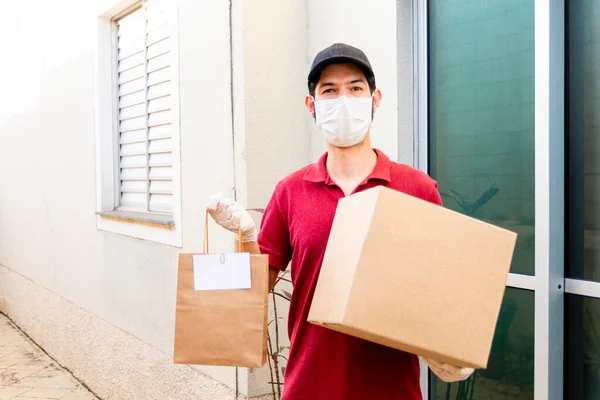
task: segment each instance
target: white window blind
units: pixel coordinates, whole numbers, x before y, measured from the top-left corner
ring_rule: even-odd
[[[171,78],[172,74],[170,46],[171,13],[169,12],[170,0],[149,0],[143,2],[140,8],[116,20],[117,54],[118,116],[119,177],[119,208],[132,211],[173,213],[172,130],[171,95]]]

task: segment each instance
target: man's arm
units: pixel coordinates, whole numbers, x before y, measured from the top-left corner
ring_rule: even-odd
[[[247,252],[251,254],[261,254],[259,246],[257,241],[253,241],[249,242],[242,242],[242,251]],[[269,291],[272,291],[275,285],[276,281],[279,271],[275,268],[269,266]]]

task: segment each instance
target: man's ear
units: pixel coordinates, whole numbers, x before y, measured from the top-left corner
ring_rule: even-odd
[[[373,97],[372,95],[373,101],[373,113],[375,113],[379,107],[382,99],[382,94],[380,89],[376,89],[373,93]]]
[[[310,95],[306,95],[305,100],[305,105],[307,109],[313,118],[317,117],[316,116],[315,111],[315,103],[314,98]]]

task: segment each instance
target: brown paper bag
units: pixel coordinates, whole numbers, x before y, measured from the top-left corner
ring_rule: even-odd
[[[205,237],[203,253],[199,255],[183,253],[179,257],[174,350],[174,362],[180,364],[215,365],[260,368],[266,363],[266,356],[268,305],[268,255],[250,255],[250,275],[251,289],[194,290],[194,271],[193,262],[194,256],[201,257],[208,254],[208,213],[205,220]],[[238,251],[241,253],[241,231],[238,240],[240,244]],[[229,256],[225,254],[220,257]]]

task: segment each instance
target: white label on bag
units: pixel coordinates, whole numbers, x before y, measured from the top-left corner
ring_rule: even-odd
[[[250,253],[230,253],[228,254],[213,254],[193,255],[194,283],[194,290],[220,290],[247,289],[251,288]]]

